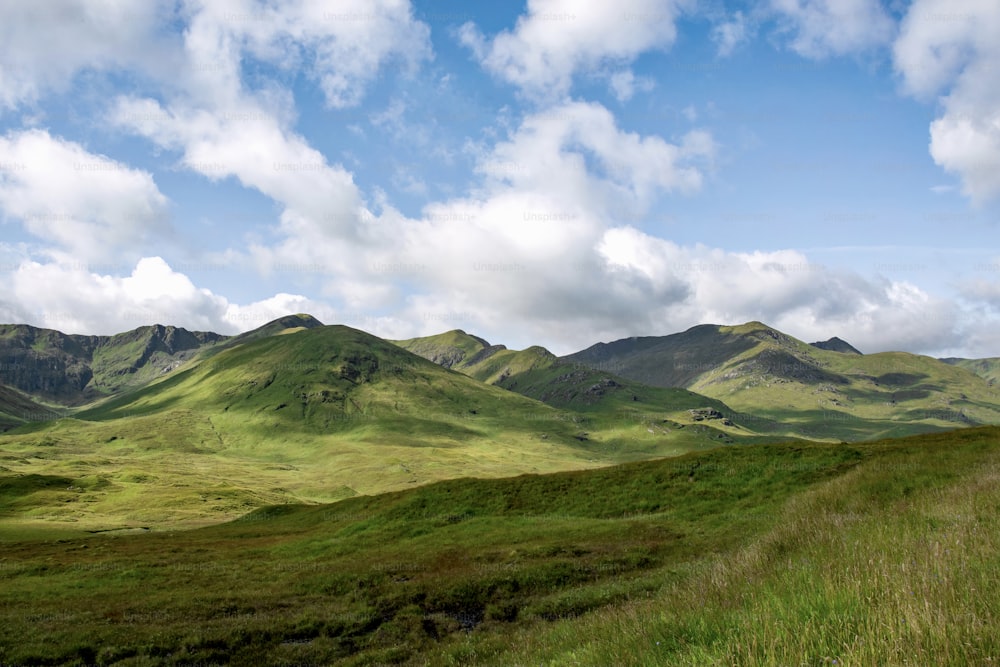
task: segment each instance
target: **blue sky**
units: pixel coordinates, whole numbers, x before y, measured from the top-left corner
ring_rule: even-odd
[[[668,334],[705,322],[735,324],[756,318],[808,341],[839,335],[866,352],[900,349],[937,355],[998,356],[1000,346],[1000,7],[985,1],[772,0],[762,3],[626,0],[594,5],[553,0],[483,6],[437,0],[260,1],[124,0],[111,6],[63,0],[0,6],[0,319],[80,333],[112,333],[157,322],[232,334],[301,311],[394,339],[460,328],[515,348],[539,343],[560,354],[622,336]]]

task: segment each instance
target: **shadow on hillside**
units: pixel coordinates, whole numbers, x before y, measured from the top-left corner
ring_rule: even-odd
[[[68,477],[53,475],[33,474],[25,475],[10,475],[0,476],[0,513],[12,508],[20,499],[39,491],[50,491],[63,490],[72,485],[74,480]]]

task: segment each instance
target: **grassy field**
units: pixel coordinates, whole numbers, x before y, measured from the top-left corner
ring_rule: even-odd
[[[231,523],[190,530],[84,534],[5,525],[0,528],[0,664],[234,664],[749,665],[994,664],[1000,657],[1000,428],[976,428],[899,440],[847,445],[800,443],[730,447],[594,470],[490,480],[451,480],[396,493],[350,498],[331,505],[265,507]],[[26,490],[9,485],[0,488],[5,503]]]

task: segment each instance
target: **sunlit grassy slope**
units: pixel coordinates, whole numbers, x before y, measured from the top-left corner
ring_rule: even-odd
[[[493,480],[452,480],[397,493],[353,498],[325,506],[281,506],[262,509],[230,524],[168,533],[106,534],[83,537],[5,532],[0,567],[0,664],[40,664],[647,665],[987,665],[1000,660],[1000,429],[977,428],[907,439],[848,445],[798,443],[724,448],[603,469]],[[5,499],[25,491],[0,486]]]
[[[967,369],[983,378],[992,386],[1000,381],[1000,358],[992,357],[994,358],[974,359],[952,358],[942,359],[941,361]]]
[[[218,522],[271,502],[327,502],[350,496],[406,488],[436,480],[460,477],[490,477],[593,467],[707,448],[721,444],[759,441],[746,429],[690,423],[686,426],[635,412],[596,416],[559,409],[445,369],[373,336],[343,326],[304,329],[247,341],[184,368],[144,388],[108,400],[69,419],[23,427],[0,438],[0,481],[28,476],[36,482],[16,481],[21,490],[0,507],[0,522],[30,525],[47,523],[101,529]]]

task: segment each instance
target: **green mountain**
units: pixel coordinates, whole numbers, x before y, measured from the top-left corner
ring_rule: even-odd
[[[632,337],[609,343],[598,343],[579,352],[563,357],[565,361],[607,371],[654,386],[665,387],[688,387],[704,374],[712,371],[741,354],[758,346],[761,340],[732,332],[733,328],[714,325],[699,325],[684,332],[660,337]]]
[[[632,380],[661,387],[682,387],[723,401],[734,409],[793,426],[801,435],[850,439],[893,435],[959,426],[1000,422],[1000,395],[975,373],[925,356],[896,352],[865,355],[828,350],[805,343],[756,321],[739,326],[702,325],[671,336],[634,338],[598,344],[561,360],[610,371]]]
[[[688,405],[706,408],[701,397],[683,405],[657,406],[659,412],[596,414],[560,409],[444,368],[374,336],[344,326],[292,327],[275,325],[269,337],[254,337],[221,350],[212,350],[143,387],[113,396],[60,420],[17,428],[0,441],[0,456],[11,474],[77,479],[74,490],[23,498],[8,518],[26,525],[72,523],[99,528],[167,523],[188,525],[231,517],[264,504],[329,501],[460,477],[490,477],[596,467],[736,443],[770,440],[733,424],[688,413]],[[670,397],[679,392],[654,390]]]
[[[828,340],[810,343],[813,346],[825,350],[859,355],[862,354],[861,352],[845,341],[837,337],[833,337]]]
[[[98,664],[549,665],[988,665],[1000,652],[997,554],[1000,549],[999,485],[1000,429],[974,428],[911,438],[851,445],[808,443],[732,447],[600,469],[494,480],[459,479],[377,496],[349,498],[331,505],[265,507],[226,524],[190,530],[101,533],[3,531],[0,558],[0,663],[14,665]],[[88,494],[92,484],[77,474],[0,476],[0,513],[47,495]]]
[[[248,342],[276,335],[281,335],[324,326],[322,322],[308,314],[297,314],[280,317],[255,329],[230,337],[222,338],[215,344],[205,349],[204,356],[211,356],[223,350]]]
[[[243,336],[228,338],[167,327],[147,327],[106,339],[65,336],[56,332],[7,327],[3,331],[24,360],[37,353],[77,382],[75,391],[59,394],[56,369],[36,395],[9,386],[0,391],[0,426],[13,429],[0,440],[0,465],[11,474],[76,479],[73,492],[28,494],[7,518],[24,525],[78,524],[99,528],[155,524],[190,525],[231,517],[265,504],[329,502],[354,495],[378,493],[456,477],[496,477],[598,467],[732,444],[748,444],[784,438],[855,440],[937,430],[998,420],[994,389],[970,371],[928,358],[902,353],[863,355],[822,350],[757,323],[736,327],[700,327],[674,337],[620,340],[561,360],[539,346],[516,352],[459,331],[394,344],[346,327],[324,326],[305,314],[281,318]],[[653,380],[659,367],[668,378],[687,377],[688,387],[653,386],[628,375],[634,367]],[[64,405],[90,396],[100,397],[78,408]],[[26,362],[7,362],[7,370]]]
[[[203,332],[190,332],[181,328],[160,325],[146,326],[112,336],[67,335],[57,331],[24,325],[0,325],[0,383],[36,398],[67,406],[81,405],[95,399],[143,385],[165,373],[170,372],[205,348],[227,338],[218,334]]]
[[[667,433],[700,423],[696,431],[710,427],[705,433],[724,442],[732,442],[732,436],[752,437],[757,434],[784,432],[779,425],[755,420],[733,410],[722,401],[683,389],[655,387],[621,377],[601,369],[563,361],[544,348],[535,346],[519,351],[511,350],[458,330],[432,336],[392,342],[418,355],[479,380],[530,397],[557,408],[577,411],[609,428],[614,428],[616,423],[640,423],[651,433]]]
[[[959,358],[945,358],[939,360],[945,363],[967,369],[985,379],[990,386],[993,386],[1000,382],[1000,358],[969,359]]]
[[[499,351],[506,350],[505,346],[500,345],[494,346],[482,338],[470,335],[461,330],[454,330],[433,336],[397,341],[390,341],[409,351],[446,368],[460,370]]]

